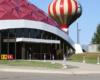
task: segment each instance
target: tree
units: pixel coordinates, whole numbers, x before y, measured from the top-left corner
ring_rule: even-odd
[[[100,50],[100,23],[97,27],[97,29],[95,33],[94,34],[94,35],[92,39],[92,44],[98,44],[99,45],[98,48],[99,52]]]
[[[94,35],[92,39],[92,43],[95,44],[100,44],[100,23],[97,27],[97,29],[95,33],[94,34]]]

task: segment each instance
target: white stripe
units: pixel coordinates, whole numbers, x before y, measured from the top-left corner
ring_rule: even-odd
[[[72,8],[72,15],[74,15],[76,10],[75,2],[72,0],[71,0]]]
[[[52,17],[54,17],[53,6],[53,5],[55,1],[53,1],[50,5],[50,13]]]
[[[62,28],[63,31],[67,32],[69,30],[66,28]]]
[[[77,13],[80,14],[81,12],[81,6],[78,2],[78,8]]]
[[[60,4],[61,0],[58,0],[56,4],[56,11],[60,20],[61,23],[63,23],[60,12]]]
[[[67,22],[68,14],[68,0],[64,0],[64,13],[66,18],[65,18],[64,22],[66,23]]]

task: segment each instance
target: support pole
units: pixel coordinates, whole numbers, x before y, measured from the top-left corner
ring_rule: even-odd
[[[29,53],[29,58],[30,62],[32,60],[31,56],[32,57],[31,53]]]
[[[44,52],[44,62],[46,62],[46,54]]]
[[[86,63],[86,60],[84,59],[86,59],[84,55],[83,58],[83,63]]]
[[[16,47],[16,38],[15,41],[15,61],[16,59],[16,50],[17,52]]]
[[[9,29],[8,31],[8,39],[7,50],[7,54],[9,54]]]
[[[68,45],[66,46],[67,52],[66,56],[68,57],[69,53],[69,46]]]
[[[52,64],[55,64],[54,58],[55,58],[53,54],[52,56]]]
[[[25,45],[26,44],[22,43],[22,59],[25,59]]]
[[[63,55],[61,55],[62,53],[61,48],[61,44],[60,42],[59,47],[59,58],[61,58],[63,57]],[[60,57],[60,55],[62,56],[62,57]]]
[[[100,64],[100,57],[98,55],[97,60],[97,64]]]
[[[1,31],[0,33],[0,55],[1,53],[2,48],[1,45],[2,47],[1,36]]]
[[[16,29],[15,32],[15,60],[16,58],[16,50],[17,52],[16,47]]]
[[[63,44],[63,68],[66,69],[67,68],[66,61],[66,57],[64,47],[64,42]]]
[[[77,24],[77,44],[81,43],[80,42],[80,31],[78,23]]]

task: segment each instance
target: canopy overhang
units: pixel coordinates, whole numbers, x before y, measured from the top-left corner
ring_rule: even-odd
[[[27,20],[19,19],[17,20],[0,20],[0,30],[13,29],[25,28],[36,29],[46,31],[54,34],[58,36],[64,40],[71,45],[74,50],[75,48],[74,44],[75,46],[75,44],[72,40],[67,34],[66,32],[65,34],[65,32],[61,30],[57,27],[47,24],[43,22],[37,21]]]
[[[53,40],[45,39],[41,39],[29,38],[18,38],[14,39],[4,39],[4,42],[11,42],[9,43],[17,42],[21,42],[34,43],[38,43],[51,44],[60,44],[60,40]]]

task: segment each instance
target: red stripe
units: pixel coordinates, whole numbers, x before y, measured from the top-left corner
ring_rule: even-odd
[[[51,17],[50,6],[52,4],[49,4],[48,11],[48,12]]]
[[[60,13],[62,21],[64,22],[64,0],[61,0],[60,5]]]
[[[76,13],[77,13],[78,7],[78,3],[74,0],[76,9],[75,12]]]
[[[56,5],[57,1],[56,0],[53,4],[53,9],[54,17],[58,16],[57,15],[56,9]]]
[[[67,22],[66,24],[59,25],[61,26],[61,29],[66,28],[68,28]]]
[[[72,5],[71,0],[68,0],[68,15],[71,15],[72,13]]]

